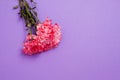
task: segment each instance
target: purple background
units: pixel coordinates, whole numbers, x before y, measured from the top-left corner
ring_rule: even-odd
[[[17,14],[18,10],[12,10],[13,6],[17,5],[17,0],[0,0],[0,80],[120,80],[120,0],[36,0],[37,4],[37,9],[39,14],[39,18],[40,18],[42,22],[47,16],[52,19],[54,23],[57,22],[61,25],[63,34],[62,40],[58,48],[48,51],[38,55],[32,56],[27,56],[23,55],[21,51],[22,47],[22,44],[25,38],[25,30],[23,22],[19,17]]]

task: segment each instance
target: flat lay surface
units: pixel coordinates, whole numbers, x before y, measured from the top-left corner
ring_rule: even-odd
[[[61,42],[57,48],[44,52],[43,53],[31,56],[24,55],[22,51],[23,43],[25,39],[26,34],[25,29],[24,22],[20,19],[18,14],[19,10],[13,10],[12,8],[19,3],[18,2],[17,0],[0,0],[0,80],[120,80],[120,4],[119,6],[120,2],[119,0],[35,0],[36,4],[37,2],[37,7],[36,11],[38,12],[38,16],[41,21],[44,21],[47,17],[51,18],[53,23],[57,23],[61,26],[62,30],[62,38]]]

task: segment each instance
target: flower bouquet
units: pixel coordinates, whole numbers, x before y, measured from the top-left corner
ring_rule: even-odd
[[[39,17],[38,19],[37,12],[35,10],[36,6],[31,7],[29,4],[32,3],[30,4],[35,4],[33,5],[37,4],[32,0],[29,1],[31,2],[29,3],[25,0],[19,0],[19,5],[14,7],[14,9],[15,9],[19,8],[20,12],[19,10],[20,19],[21,18],[24,20],[26,28],[27,28],[28,34],[27,33],[26,38],[24,42],[23,48],[23,52],[28,55],[31,55],[43,52],[51,49],[55,47],[57,47],[60,42],[61,38],[61,31],[60,27],[57,23],[53,24],[52,25],[52,20],[51,20],[47,18],[46,19],[44,22],[40,22]]]

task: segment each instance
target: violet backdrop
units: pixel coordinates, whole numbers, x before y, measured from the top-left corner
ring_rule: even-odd
[[[25,39],[25,29],[23,21],[19,18],[18,14],[18,10],[12,10],[13,6],[17,5],[17,0],[0,0],[0,80],[120,80],[120,0],[35,0],[37,3],[37,9],[39,17],[41,21],[44,21],[46,17],[48,17],[52,19],[54,24],[56,21],[62,27],[62,31],[63,35],[62,40],[58,48],[33,56],[25,56],[21,51],[23,42]]]

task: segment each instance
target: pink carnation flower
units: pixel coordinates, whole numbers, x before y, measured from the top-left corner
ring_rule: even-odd
[[[25,41],[23,50],[25,53],[26,54],[30,55],[45,51],[55,47],[60,43],[61,37],[61,30],[59,25],[57,24],[52,25],[52,21],[47,18],[43,23],[41,23],[37,24],[36,29],[37,27],[36,35],[27,35],[26,42]]]

